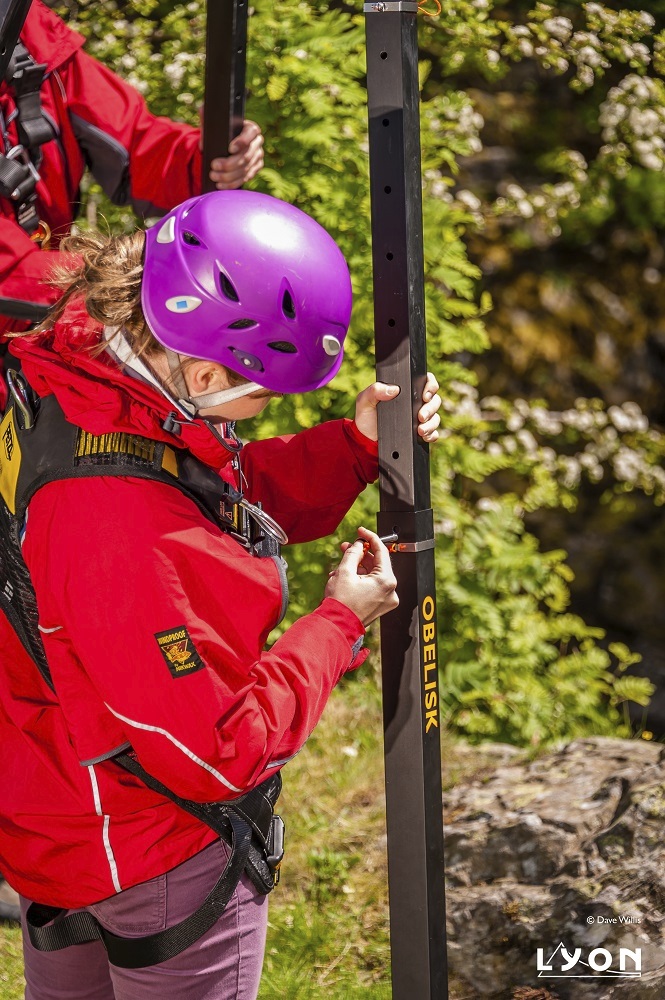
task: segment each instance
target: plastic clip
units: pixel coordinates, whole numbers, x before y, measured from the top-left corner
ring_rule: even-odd
[[[168,433],[178,436],[181,431],[181,422],[177,420],[177,415],[175,411],[171,411],[167,416],[162,425],[162,429]]]

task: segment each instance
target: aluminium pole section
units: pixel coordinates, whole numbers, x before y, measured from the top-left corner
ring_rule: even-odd
[[[208,0],[206,15],[206,43],[205,88],[203,125],[202,188],[205,193],[216,189],[209,177],[210,162],[215,158],[228,156],[229,143],[242,131],[244,119],[248,0]]]
[[[426,351],[418,69],[417,2],[378,2],[364,4],[366,21],[371,210],[377,379],[401,386],[398,399],[379,407],[380,535],[399,533],[392,560],[398,583],[399,609],[381,618],[382,674],[388,866],[393,1000],[444,1000],[448,997],[445,922],[444,865],[433,516],[431,506],[428,446],[417,435],[417,415],[426,378]]]
[[[31,5],[31,0],[0,0],[0,81],[3,81],[21,31]]]

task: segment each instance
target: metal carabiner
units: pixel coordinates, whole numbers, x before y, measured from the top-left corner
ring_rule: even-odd
[[[34,426],[35,415],[29,404],[26,384],[22,377],[13,369],[10,368],[6,370],[6,377],[9,390],[23,418],[23,426],[26,431],[30,429]]]
[[[282,544],[288,544],[288,536],[277,522],[260,507],[251,503],[244,498],[241,498],[238,503],[259,526],[263,530],[277,539]]]

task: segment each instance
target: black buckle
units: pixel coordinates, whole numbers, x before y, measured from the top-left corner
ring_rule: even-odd
[[[37,182],[40,178],[39,174],[30,161],[26,151],[22,145],[16,145],[4,156],[0,155],[0,194],[15,201],[22,201],[26,199],[34,192]]]
[[[275,885],[279,883],[280,877],[280,868],[284,853],[284,843],[285,825],[280,815],[274,814],[271,821],[271,825],[268,840],[266,846],[266,861],[270,870],[273,875]]]
[[[162,425],[162,429],[168,433],[177,436],[181,433],[181,426],[182,422],[177,419],[178,414],[174,411],[170,411]]]

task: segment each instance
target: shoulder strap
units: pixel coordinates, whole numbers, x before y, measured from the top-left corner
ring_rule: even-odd
[[[18,144],[4,155],[0,155],[0,193],[13,201],[18,224],[29,235],[36,235],[40,222],[36,207],[36,185],[40,178],[38,171],[42,159],[41,146],[53,139],[55,134],[54,129],[43,113],[41,103],[40,91],[46,74],[47,66],[36,62],[20,40],[15,47],[5,76],[15,94]]]
[[[195,503],[202,514],[223,530],[242,541],[241,495],[212,470],[189,453],[138,435],[119,433],[93,435],[68,422],[54,395],[36,399],[20,376],[13,373],[10,385],[10,403],[0,423],[0,606],[48,685],[53,689],[52,678],[39,633],[36,600],[27,568],[22,557],[21,544],[28,505],[36,493],[49,482],[105,476],[133,476],[163,483],[179,490]]]
[[[204,515],[226,530],[233,529],[239,515],[232,509],[243,497],[215,472],[188,452],[140,435],[119,432],[92,434],[67,421],[55,396],[51,395],[29,403],[35,412],[31,426],[27,426],[22,407],[12,402],[0,423],[0,438],[5,444],[5,461],[0,463],[0,493],[12,514],[23,520],[30,501],[39,489],[52,481],[108,476],[131,476],[165,483],[180,490],[196,504]],[[23,382],[23,393],[29,393]]]

